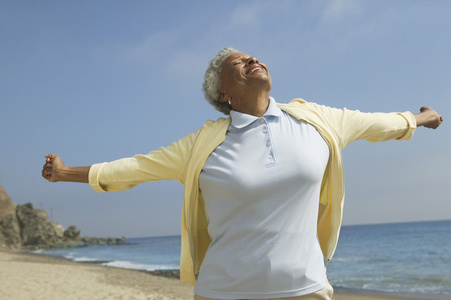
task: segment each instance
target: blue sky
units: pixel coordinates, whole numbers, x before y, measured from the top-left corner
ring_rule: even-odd
[[[221,117],[204,99],[201,90],[204,72],[210,59],[224,46],[232,46],[253,55],[268,65],[273,81],[272,95],[278,102],[287,102],[297,97],[326,105],[372,112],[417,111],[423,105],[434,107],[446,120],[438,130],[419,129],[411,141],[370,144],[360,140],[344,150],[346,193],[344,224],[353,224],[451,219],[451,183],[449,177],[451,166],[451,132],[447,119],[451,111],[451,2],[430,0],[328,1],[16,1],[1,0],[0,8],[0,183],[15,202],[21,204],[29,202],[48,211],[54,221],[66,227],[74,223],[86,236],[121,236],[132,237],[179,234],[183,186],[177,182],[155,182],[143,184],[130,191],[99,194],[83,183],[47,183],[40,176],[45,154],[53,152],[61,156],[67,165],[82,166],[148,152],[168,144],[201,127],[206,120]]]

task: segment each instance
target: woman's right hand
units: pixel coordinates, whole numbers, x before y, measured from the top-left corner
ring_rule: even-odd
[[[56,182],[61,181],[72,182],[89,183],[89,173],[90,167],[71,167],[65,166],[60,157],[54,154],[45,155],[46,161],[43,167],[42,172],[42,177],[50,182]]]
[[[59,175],[61,171],[64,167],[64,163],[62,161],[60,157],[54,154],[47,154],[49,155],[45,155],[46,161],[43,167],[42,173],[42,177],[50,182],[55,182],[59,181]]]

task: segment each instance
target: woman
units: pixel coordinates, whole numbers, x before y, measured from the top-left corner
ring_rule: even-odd
[[[352,141],[363,139],[373,142],[394,139],[409,139],[418,125],[437,129],[443,118],[433,110],[424,106],[416,116],[410,113],[370,114],[331,108],[296,99],[287,104],[277,104],[270,94],[272,83],[267,66],[251,56],[230,48],[223,48],[213,59],[206,73],[203,87],[206,98],[216,109],[231,117],[206,122],[202,128],[167,147],[149,153],[89,167],[66,167],[55,154],[47,154],[42,176],[51,182],[62,181],[87,182],[98,192],[129,189],[143,182],[155,180],[177,180],[185,185],[182,224],[181,281],[194,283],[195,299],[265,299],[270,298],[331,299],[333,291],[326,278],[326,264],[332,257],[336,247],[341,223],[344,194],[341,150]]]

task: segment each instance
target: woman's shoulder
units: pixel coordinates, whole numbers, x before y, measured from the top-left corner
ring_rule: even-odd
[[[197,130],[197,131],[190,134],[194,140],[198,140],[199,138],[203,139],[204,138],[208,139],[213,138],[217,135],[225,135],[226,132],[231,122],[231,118],[230,117],[226,118],[221,117],[216,120],[206,120],[202,127]]]
[[[202,128],[216,128],[221,127],[227,125],[227,126],[229,125],[231,120],[230,117],[226,118],[221,117],[216,120],[207,120],[204,124]]]
[[[300,98],[296,98],[287,103],[276,103],[279,108],[288,112],[306,113],[309,112],[317,112],[315,113],[326,111],[333,108],[331,108],[314,102],[310,102]]]

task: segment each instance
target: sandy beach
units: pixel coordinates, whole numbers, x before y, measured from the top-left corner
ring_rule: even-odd
[[[50,300],[57,299],[61,300],[82,299],[110,299],[133,300],[150,299],[154,300],[185,299],[193,299],[192,286],[188,284],[181,284],[179,280],[151,275],[147,272],[122,269],[102,266],[94,264],[78,263],[56,258],[41,256],[22,252],[6,251],[0,251],[0,298],[7,300],[13,299],[28,300],[38,300],[43,299]],[[398,298],[374,295],[348,294],[335,294],[334,300],[379,300],[412,299],[410,298]]]

